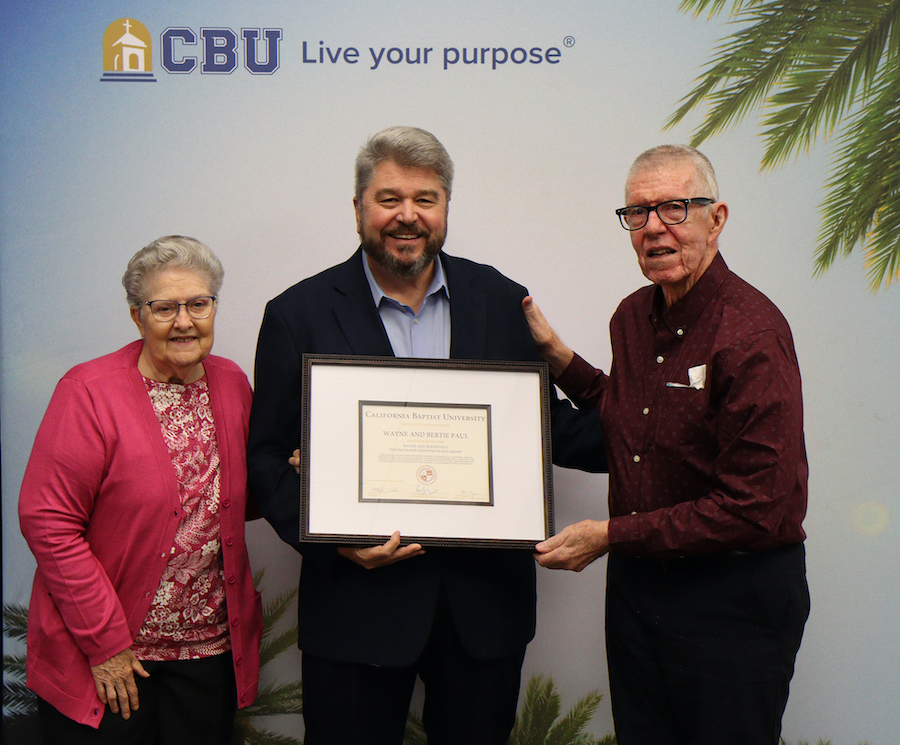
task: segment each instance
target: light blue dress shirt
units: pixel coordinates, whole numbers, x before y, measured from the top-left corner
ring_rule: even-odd
[[[364,251],[362,254],[363,267],[375,303],[395,356],[443,359],[448,359],[450,354],[450,309],[449,292],[439,255],[434,261],[435,271],[419,313],[415,313],[411,307],[399,302],[385,294],[373,276]]]

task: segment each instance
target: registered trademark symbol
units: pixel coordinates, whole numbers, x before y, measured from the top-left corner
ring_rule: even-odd
[[[575,38],[572,36],[566,36],[563,41],[565,47],[573,47],[575,44]]]

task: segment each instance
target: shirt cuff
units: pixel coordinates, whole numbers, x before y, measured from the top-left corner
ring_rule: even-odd
[[[573,358],[565,369],[554,382],[569,396],[577,396],[579,392],[584,391],[591,383],[596,376],[597,372],[594,367],[587,362],[576,353]]]

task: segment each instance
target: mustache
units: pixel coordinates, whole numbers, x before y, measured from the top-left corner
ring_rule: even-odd
[[[431,234],[417,225],[409,225],[401,223],[399,225],[385,232],[385,235],[393,237],[405,236],[422,237],[427,237]]]

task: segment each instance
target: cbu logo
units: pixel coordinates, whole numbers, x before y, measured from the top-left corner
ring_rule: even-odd
[[[184,27],[169,27],[162,34],[160,40],[162,69],[171,74],[189,74],[199,67],[201,74],[231,74],[237,69],[242,50],[243,66],[251,73],[257,75],[270,75],[280,67],[280,45],[282,29],[241,28],[240,36],[230,28],[201,28],[198,36],[192,29]],[[145,26],[134,19],[122,18],[108,25],[103,38],[103,81],[156,82],[152,73],[152,40]]]
[[[200,74],[232,74],[238,67],[238,35],[230,28],[203,28],[199,31],[202,42],[202,61],[200,65]],[[240,31],[243,42],[243,65],[251,74],[273,74],[279,67],[280,41],[282,37],[282,29],[261,29],[245,28]],[[197,46],[197,36],[190,28],[170,27],[161,34],[161,65],[167,72],[175,74],[189,74],[197,68],[198,60],[196,56],[185,54],[185,47]],[[265,37],[265,43],[260,43],[261,37]]]
[[[114,22],[107,27],[103,37],[103,82],[115,81],[136,82],[156,82],[152,73],[152,40],[146,27],[139,22],[131,19],[123,18]]]

